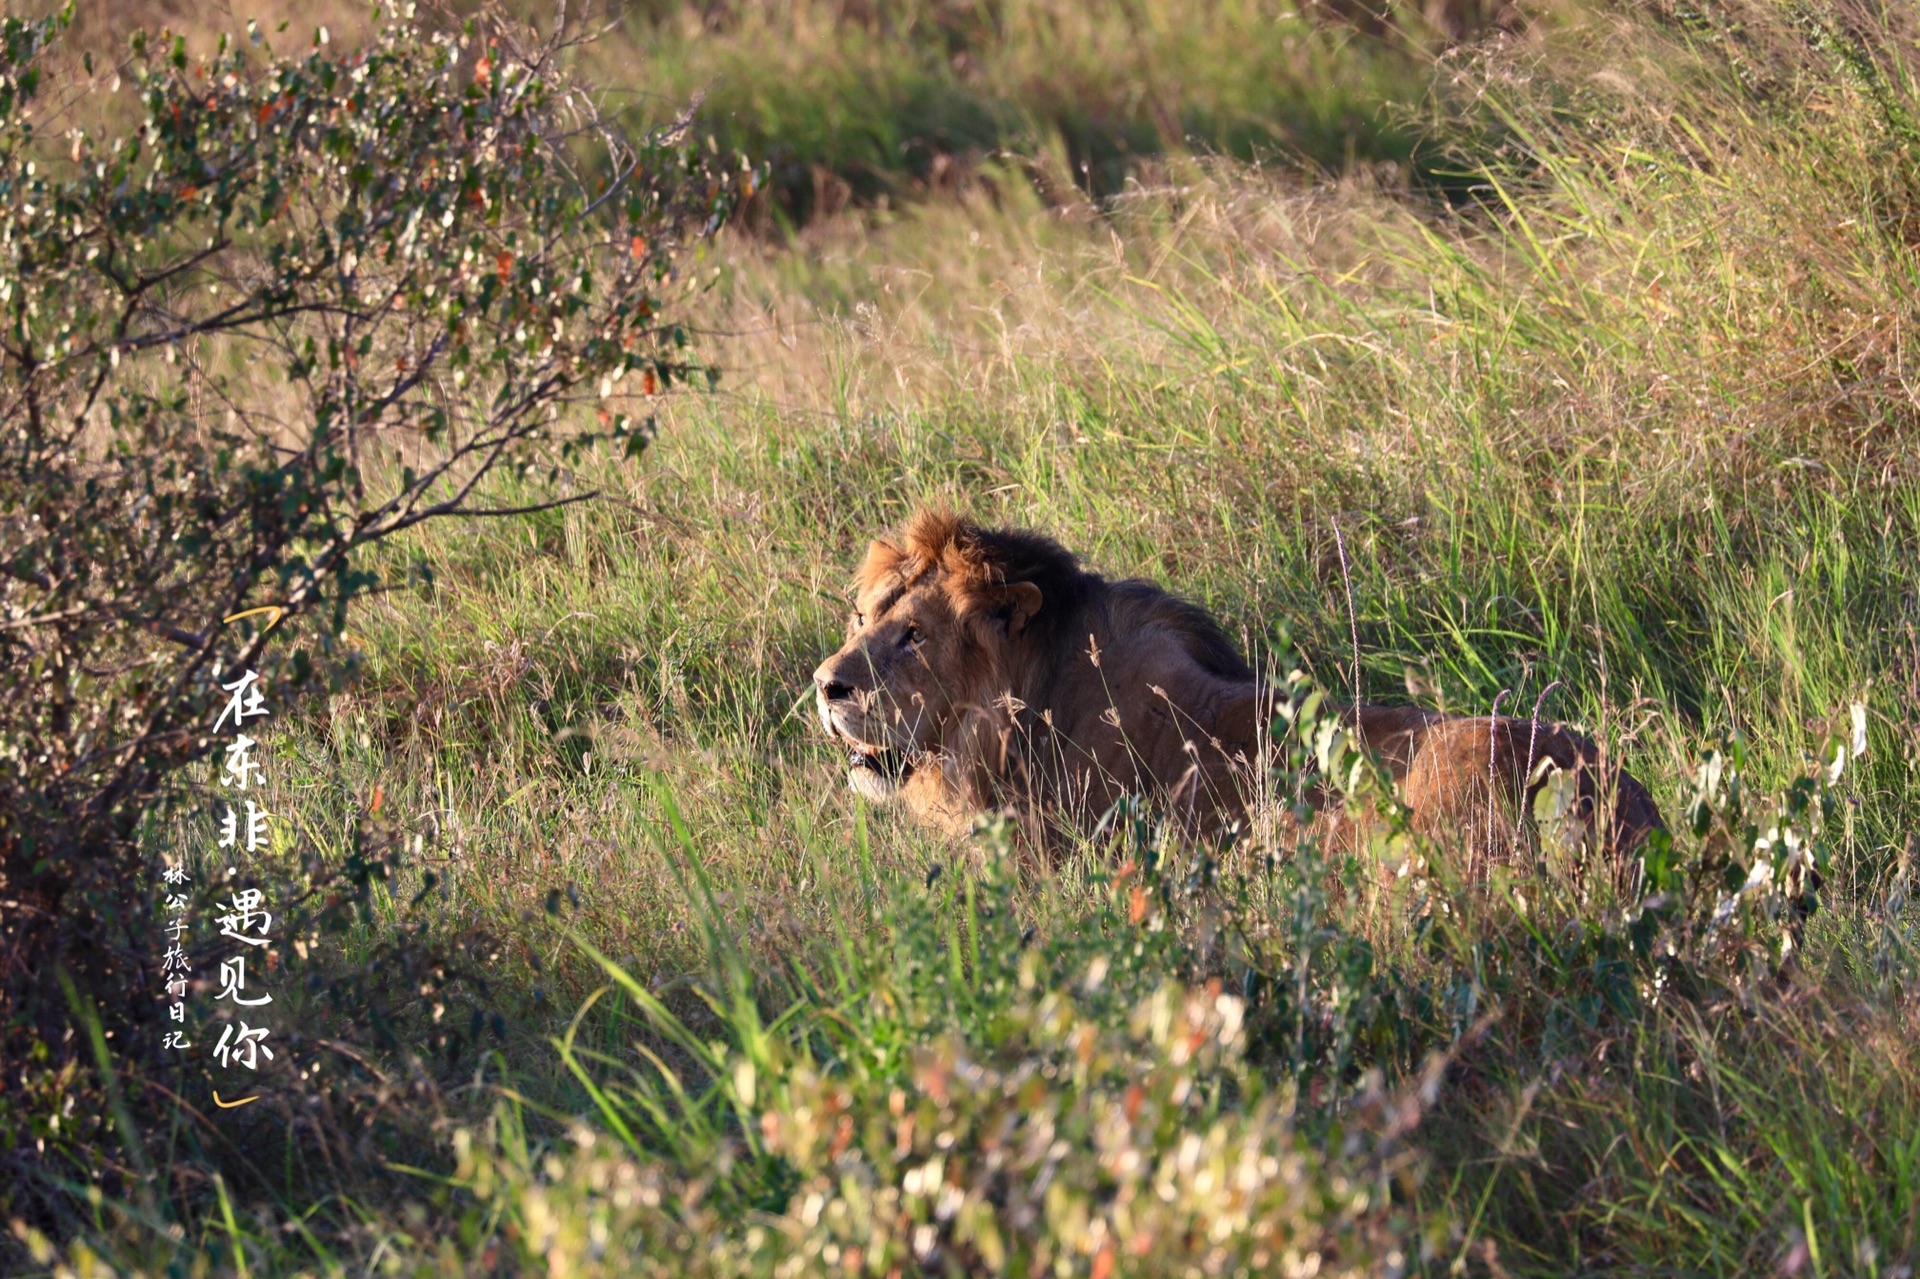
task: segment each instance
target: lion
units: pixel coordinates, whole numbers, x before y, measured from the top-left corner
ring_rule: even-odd
[[[818,715],[827,734],[848,748],[850,786],[869,802],[901,804],[918,821],[957,832],[983,813],[1013,810],[1050,842],[1069,831],[1090,832],[1124,795],[1146,795],[1197,835],[1217,834],[1247,820],[1262,769],[1275,697],[1207,612],[1147,580],[1112,581],[1084,569],[1060,543],[1032,530],[986,528],[949,510],[921,510],[894,537],[875,540],[858,571],[846,642],[813,673]],[[1406,706],[1338,707],[1340,718],[1389,773],[1416,829],[1437,835],[1487,813],[1496,790],[1507,821],[1522,818],[1554,769],[1574,775],[1577,815],[1590,842],[1624,852],[1664,825],[1647,788],[1620,769],[1605,767],[1596,745],[1563,724],[1501,716],[1457,716]]]

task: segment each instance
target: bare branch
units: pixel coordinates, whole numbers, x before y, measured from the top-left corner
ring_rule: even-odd
[[[0,622],[0,630],[15,629],[48,624],[84,615],[92,610],[92,605],[80,605],[54,613],[29,616]]]

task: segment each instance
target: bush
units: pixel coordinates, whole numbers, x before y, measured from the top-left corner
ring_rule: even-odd
[[[358,52],[334,50],[322,28],[302,54],[278,53],[257,28],[194,61],[181,40],[135,38],[121,81],[138,121],[44,134],[46,66],[69,15],[0,23],[0,403],[0,666],[10,673],[0,721],[0,1007],[9,1078],[0,1134],[10,1164],[0,1209],[30,1184],[25,1169],[90,1179],[139,1156],[128,1110],[120,1108],[126,1159],[97,1157],[70,1116],[108,1113],[78,1066],[137,1079],[160,1069],[158,869],[141,865],[137,835],[162,815],[170,777],[209,754],[222,685],[253,669],[274,713],[350,670],[338,643],[351,605],[383,586],[365,564],[366,549],[426,519],[512,514],[487,500],[491,477],[509,471],[554,485],[535,507],[571,502],[568,462],[599,441],[647,442],[650,400],[697,371],[676,313],[690,284],[686,252],[753,180],[683,142],[685,127],[634,140],[613,129],[557,70],[565,41],[524,48],[502,32],[427,31],[397,14]],[[390,862],[372,842],[343,869],[288,859],[289,883],[270,897],[286,938],[348,916]],[[195,972],[205,973],[229,951],[188,938]],[[388,954],[371,988],[418,977]],[[207,920],[207,879],[191,866]],[[367,994],[347,975],[345,998]]]

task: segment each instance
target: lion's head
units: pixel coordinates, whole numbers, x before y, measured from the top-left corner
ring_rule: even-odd
[[[1078,591],[1081,574],[1071,557],[1048,539],[1015,531],[984,529],[947,511],[923,511],[910,520],[898,540],[874,540],[856,577],[854,605],[843,646],[814,672],[817,708],[824,729],[849,747],[854,787],[875,800],[889,796],[903,777],[924,764],[968,717],[988,713],[1045,627],[1039,621],[1048,612],[1058,613]]]

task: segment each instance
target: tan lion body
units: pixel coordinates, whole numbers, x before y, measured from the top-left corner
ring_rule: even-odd
[[[1124,794],[1148,794],[1195,831],[1211,832],[1244,818],[1266,748],[1262,738],[1271,706],[1252,670],[1205,612],[1146,581],[1113,582],[1082,570],[1069,553],[1038,533],[985,529],[950,514],[922,511],[895,541],[875,541],[859,572],[847,643],[814,674],[823,726],[853,749],[850,781],[871,800],[899,799],[919,821],[963,829],[977,813],[1009,807],[1040,826],[1086,830]],[[1508,822],[1540,759],[1573,772],[1595,836],[1612,847],[1631,847],[1662,822],[1644,787],[1620,770],[1603,771],[1597,748],[1565,726],[1506,717],[1455,717],[1409,707],[1360,706],[1340,713],[1391,773],[1418,826],[1434,833],[1487,814],[1491,776]]]

